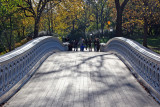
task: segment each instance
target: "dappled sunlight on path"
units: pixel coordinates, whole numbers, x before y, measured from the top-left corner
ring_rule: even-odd
[[[61,53],[56,53],[50,56],[41,66],[38,70],[23,88],[3,106],[10,107],[40,107],[38,106],[45,107],[103,107],[141,107],[152,106],[157,107],[159,106],[139,84],[127,68],[120,59],[113,54],[97,52],[59,52]]]

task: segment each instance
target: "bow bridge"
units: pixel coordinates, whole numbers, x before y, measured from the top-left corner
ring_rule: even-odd
[[[24,45],[11,52],[0,57],[0,100],[1,106],[8,107],[77,107],[152,107],[159,107],[160,95],[160,56],[157,54],[145,48],[139,44],[134,41],[125,38],[119,37],[114,38],[108,41],[105,45],[101,46],[101,52],[66,52],[67,48],[57,39],[49,36],[44,36],[31,41]]]

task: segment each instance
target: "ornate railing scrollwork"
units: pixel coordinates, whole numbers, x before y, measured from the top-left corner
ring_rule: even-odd
[[[0,56],[0,104],[7,100],[10,97],[27,81],[40,65],[46,58],[54,52],[57,51],[65,51],[66,49],[60,41],[56,38],[54,38],[50,36],[45,36],[33,40],[22,46],[4,55]]]
[[[121,37],[115,37],[107,42],[107,44],[103,47],[102,51],[108,51],[113,52],[120,55],[124,59],[130,64],[132,68],[136,73],[137,75],[141,75],[140,76],[143,80],[150,88],[154,94],[153,96],[156,97],[157,100],[160,101],[160,55],[144,47],[140,44],[132,40]]]

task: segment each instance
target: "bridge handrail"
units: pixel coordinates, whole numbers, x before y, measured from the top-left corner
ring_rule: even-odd
[[[153,93],[157,94],[152,96],[156,97],[160,102],[160,55],[142,46],[142,45],[135,41],[121,37],[116,37],[108,41],[106,45],[104,46],[103,51],[111,51],[115,52],[119,54],[130,64],[136,73],[136,74],[140,75],[140,76],[155,92]]]
[[[66,49],[60,41],[56,38],[54,38],[50,36],[43,36],[45,37],[40,37],[33,40],[32,40],[24,45],[4,55],[0,56],[0,104],[2,103],[14,94],[26,81],[36,70],[45,59],[51,54],[55,51],[65,51]]]

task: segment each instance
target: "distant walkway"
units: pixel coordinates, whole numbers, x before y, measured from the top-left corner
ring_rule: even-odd
[[[121,60],[113,54],[97,52],[59,52],[61,53],[56,53],[52,55],[46,60],[35,74],[22,89],[7,102],[4,106],[7,107],[160,107],[153,99],[142,87],[132,75],[125,65],[123,64]]]

